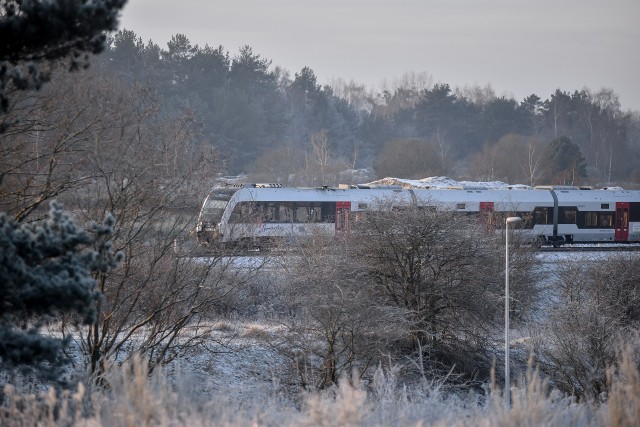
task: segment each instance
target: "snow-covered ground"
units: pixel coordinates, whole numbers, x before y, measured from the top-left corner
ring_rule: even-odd
[[[536,258],[545,264],[554,264],[564,262],[579,262],[583,263],[598,262],[618,257],[640,257],[640,251],[609,251],[605,250],[601,251],[597,251],[597,246],[595,246],[593,251],[572,251],[550,252],[539,252],[536,254]]]
[[[264,322],[252,322],[236,320],[220,321],[215,328],[208,351],[194,351],[168,366],[174,380],[183,384],[189,384],[191,389],[199,395],[213,395],[222,391],[228,394],[228,398],[239,402],[252,400],[260,396],[261,399],[277,396],[282,398],[285,387],[280,373],[284,371],[286,360],[265,342],[260,336],[276,333],[277,327]]]

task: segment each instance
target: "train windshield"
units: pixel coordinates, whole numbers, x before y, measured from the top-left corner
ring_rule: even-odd
[[[205,221],[209,223],[215,223],[220,221],[224,211],[234,191],[233,192],[223,191],[215,191],[210,193],[204,203],[200,216],[202,221]]]

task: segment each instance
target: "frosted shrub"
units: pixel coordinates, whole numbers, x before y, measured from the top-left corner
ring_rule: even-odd
[[[640,303],[640,275],[638,267],[638,257],[615,257],[591,267],[569,263],[559,268],[558,279],[554,285],[557,290],[556,301],[550,305],[547,317],[542,320],[533,341],[537,362],[543,371],[553,382],[554,387],[583,399],[603,399],[610,390],[610,383],[607,377],[607,370],[619,360],[616,350],[622,343],[632,346],[636,352],[640,352],[640,343],[637,338],[640,330],[640,312],[637,307]]]

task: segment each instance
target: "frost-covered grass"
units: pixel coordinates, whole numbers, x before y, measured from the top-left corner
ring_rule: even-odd
[[[275,389],[245,389],[239,394],[232,383],[210,392],[203,393],[190,376],[159,369],[150,374],[144,362],[137,358],[122,366],[112,368],[107,375],[108,388],[88,389],[80,385],[76,391],[57,393],[51,390],[38,396],[18,393],[11,385],[5,388],[5,400],[0,409],[0,426],[70,426],[233,426],[237,425],[274,426],[523,426],[636,426],[640,416],[640,376],[631,354],[622,357],[618,374],[611,377],[613,391],[600,402],[578,402],[553,390],[531,369],[521,384],[512,388],[512,406],[506,407],[500,390],[487,395],[472,393],[464,394],[443,392],[442,382],[427,382],[411,387],[400,385],[394,370],[378,369],[372,383],[366,387],[356,381],[343,378],[339,385],[323,392],[302,395],[298,404],[282,398]]]
[[[272,319],[270,306],[265,305],[251,321],[241,315],[232,315],[206,325],[211,341],[206,351],[189,351],[177,361],[151,373],[143,360],[135,357],[111,368],[107,373],[107,388],[87,387],[86,383],[71,391],[37,393],[34,389],[6,387],[4,399],[0,404],[0,425],[9,427],[26,425],[133,426],[155,425],[162,426],[249,425],[264,426],[333,425],[384,426],[637,426],[640,419],[640,374],[630,355],[618,360],[618,373],[610,372],[611,392],[596,402],[580,401],[554,390],[531,368],[512,390],[512,405],[507,409],[500,386],[486,384],[487,392],[450,385],[447,379],[413,376],[408,383],[406,368],[388,367],[373,369],[364,382],[344,377],[335,387],[319,392],[302,392],[295,378],[291,378],[291,362],[269,344],[269,337],[281,335],[282,324]],[[277,304],[278,287],[260,288],[260,295],[251,297],[262,303]],[[526,357],[528,346],[515,344],[526,341],[527,333],[518,338],[514,331],[514,352]],[[187,328],[183,332],[186,336],[200,332]],[[518,370],[514,367],[512,378],[519,377]]]

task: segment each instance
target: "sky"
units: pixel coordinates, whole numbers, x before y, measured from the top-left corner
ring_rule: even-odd
[[[533,93],[546,100],[556,89],[572,92],[586,87],[595,92],[603,88],[612,89],[619,97],[622,109],[640,110],[640,0],[257,0],[129,0],[122,13],[120,28],[134,31],[145,43],[150,40],[164,48],[173,34],[185,34],[194,45],[222,46],[233,57],[243,45],[249,45],[254,53],[289,71],[292,78],[306,65],[314,71],[320,84],[327,84],[336,79],[356,82],[376,91],[385,85],[390,87],[407,72],[426,73],[435,81],[457,87],[490,85],[498,96],[513,97],[519,101]]]

